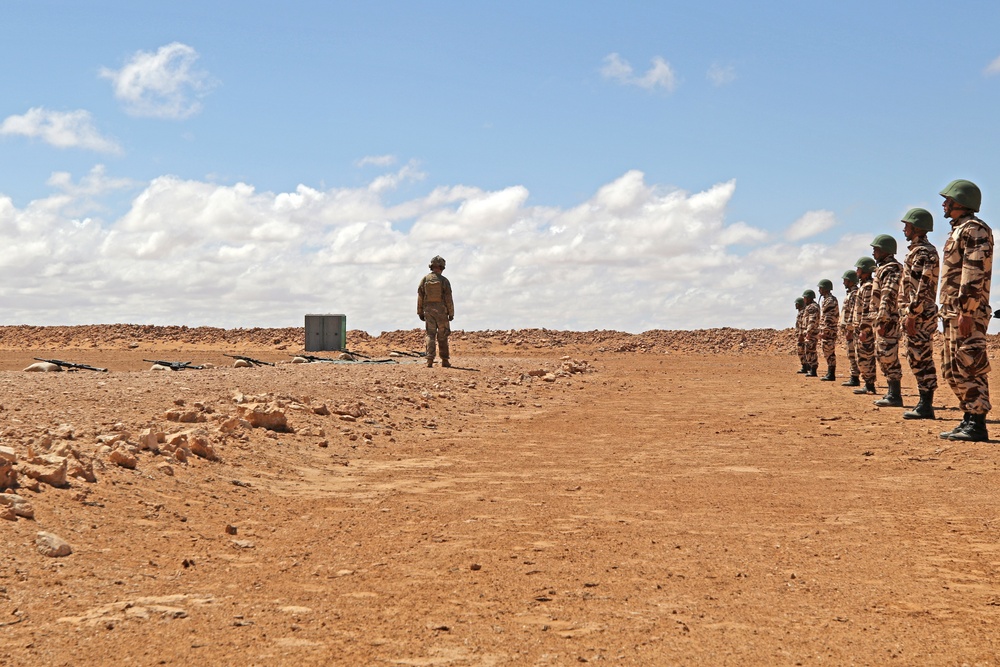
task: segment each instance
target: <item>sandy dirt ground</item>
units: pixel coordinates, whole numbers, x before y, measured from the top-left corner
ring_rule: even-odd
[[[938,421],[903,421],[900,409],[880,409],[845,387],[797,375],[788,332],[721,331],[640,337],[506,332],[455,336],[453,369],[425,368],[422,360],[398,356],[394,363],[289,364],[300,330],[177,335],[0,327],[0,446],[13,453],[16,484],[6,491],[6,520],[0,520],[0,665],[564,665],[581,663],[655,665],[992,665],[1000,663],[1000,454],[995,443],[957,443],[937,438],[962,418],[947,387],[937,392]],[[389,349],[419,349],[419,332],[398,332],[358,342],[358,351],[384,359]],[[25,373],[34,356],[107,366],[111,372]],[[218,364],[203,370],[152,372],[143,358]],[[44,556],[36,542],[41,531],[68,542],[70,555]],[[224,351],[281,363],[273,367],[233,368]],[[917,401],[912,375],[904,374],[904,401]]]

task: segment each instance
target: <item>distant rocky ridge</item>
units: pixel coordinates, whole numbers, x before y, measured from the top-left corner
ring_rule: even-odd
[[[740,329],[726,327],[710,329],[686,330],[652,330],[637,334],[608,330],[598,330],[581,332],[544,329],[524,329],[469,331],[455,330],[452,338],[470,352],[502,348],[510,352],[554,349],[569,347],[596,352],[631,353],[795,353],[795,339],[793,329]],[[106,325],[51,326],[0,326],[0,349],[17,350],[46,349],[127,349],[169,344],[190,348],[226,348],[236,350],[301,350],[304,339],[304,327],[266,328],[234,328],[110,324]],[[365,353],[385,354],[394,349],[419,350],[423,344],[423,331],[418,329],[383,332],[376,337],[358,329],[347,332],[348,348]],[[997,336],[991,335],[988,342],[991,349],[1000,347]]]

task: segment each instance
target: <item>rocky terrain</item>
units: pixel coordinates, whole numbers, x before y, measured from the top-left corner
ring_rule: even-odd
[[[909,422],[838,385],[796,375],[791,331],[724,329],[627,333],[534,330],[454,332],[452,369],[424,367],[421,331],[348,332],[354,359],[318,352],[334,362],[296,363],[304,330],[106,326],[0,328],[0,665],[327,664],[461,665],[662,664],[995,664],[1000,650],[993,629],[1000,618],[1000,506],[996,447],[939,440],[961,415],[945,387],[937,394],[938,422]],[[24,372],[39,356],[105,367],[108,371]],[[203,369],[155,370],[149,360],[190,361]],[[274,365],[239,367],[225,354],[246,355]],[[916,388],[905,377],[904,398],[912,406]]]

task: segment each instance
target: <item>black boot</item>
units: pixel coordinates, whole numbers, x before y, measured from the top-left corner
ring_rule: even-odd
[[[826,374],[819,380],[824,381],[833,381],[836,379],[835,372],[837,367],[833,364],[828,365],[828,370]]]
[[[942,439],[950,439],[950,436],[957,432],[964,430],[969,421],[971,417],[970,413],[965,412],[962,421],[953,429],[949,431],[942,432],[938,435]]]
[[[935,415],[933,407],[933,398],[934,390],[919,391],[919,400],[914,409],[903,413],[903,419],[935,419]]]
[[[972,414],[964,429],[955,429],[947,439],[960,441],[979,442],[985,442],[989,440],[989,437],[986,425],[986,414]]]
[[[870,381],[866,380],[863,387],[859,389],[854,390],[854,393],[859,395],[872,394],[876,394],[876,389],[874,381]]]
[[[883,398],[873,402],[876,406],[883,407],[903,407],[900,384],[901,380],[888,380],[888,392]]]
[[[800,369],[797,372],[797,374],[805,374],[808,372],[808,368],[809,368],[806,364],[802,364]]]
[[[817,371],[819,365],[813,364],[807,367],[808,369],[806,373],[806,377],[818,377]]]
[[[859,376],[855,375],[851,375],[849,380],[845,381],[841,386],[853,387],[857,387],[861,386]]]

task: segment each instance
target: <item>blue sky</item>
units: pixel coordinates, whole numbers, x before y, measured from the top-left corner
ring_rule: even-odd
[[[999,189],[997,124],[1000,77],[1000,4],[988,2],[615,2],[154,2],[13,0],[3,7],[0,120],[0,235],[9,251],[0,261],[0,323],[63,324],[114,322],[232,326],[299,325],[306,312],[345,312],[349,327],[377,331],[414,327],[413,292],[429,256],[444,254],[456,292],[458,328],[623,329],[788,326],[794,297],[823,277],[837,279],[881,232],[902,238],[898,219],[911,206],[925,206],[937,216],[931,240],[941,247],[944,235],[937,192],[954,177],[975,180],[985,192],[982,216],[989,223]]]

